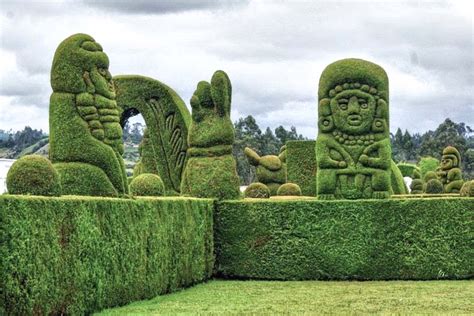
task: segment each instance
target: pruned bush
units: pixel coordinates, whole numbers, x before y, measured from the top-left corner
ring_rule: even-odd
[[[436,172],[432,171],[428,171],[427,174],[426,172],[423,178],[424,182],[426,183],[431,180],[433,179],[437,179],[437,177]]]
[[[432,171],[436,171],[437,168],[440,162],[439,161],[439,160],[433,157],[429,156],[425,157],[422,157],[419,162],[418,164],[421,174],[422,178],[424,178],[427,172]]]
[[[306,196],[316,196],[316,175],[317,171],[316,169],[317,165],[316,161],[315,142],[314,140],[307,141],[287,141],[287,182],[295,183],[300,186],[302,193]]]
[[[464,183],[460,191],[460,195],[462,196],[469,197],[474,197],[474,180],[472,180]]]
[[[297,184],[293,183],[285,183],[278,188],[277,195],[280,196],[301,196],[302,194],[300,187]]]
[[[252,183],[248,186],[247,187],[244,192],[244,196],[247,198],[269,198],[270,196],[270,191],[268,187],[264,184],[259,182],[254,182],[256,183]]]
[[[410,193],[413,194],[422,194],[423,192],[423,181],[420,179],[413,179],[410,185]]]
[[[135,196],[164,196],[164,184],[162,180],[158,175],[149,173],[144,173],[134,178],[130,184],[130,193]]]
[[[443,185],[440,180],[436,179],[431,179],[425,183],[425,192],[429,194],[437,194],[442,193],[444,192],[443,187]]]
[[[286,181],[287,169],[286,164],[280,159],[282,158],[286,161],[286,150],[282,150],[284,151],[279,156],[273,155],[269,155],[261,156],[256,152],[247,146],[244,150],[245,156],[246,154],[248,160],[251,165],[255,166],[257,180],[262,183],[263,183],[269,188],[271,196],[277,195],[277,191],[281,184],[284,184]]]
[[[61,194],[61,188],[58,174],[51,163],[47,158],[37,155],[29,155],[21,158],[13,163],[8,172],[6,181],[8,193],[13,194],[25,194],[34,195],[55,196]]]

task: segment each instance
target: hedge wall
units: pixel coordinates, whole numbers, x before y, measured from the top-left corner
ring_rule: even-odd
[[[264,200],[224,201],[218,203],[214,218],[216,253],[216,268],[219,276],[226,277],[291,280],[310,279],[346,279],[369,280],[408,279],[458,279],[474,277],[474,220],[474,198],[430,198],[422,199],[393,200],[321,201],[312,199],[300,200]]]
[[[87,314],[108,307],[121,305],[137,300],[145,299],[202,281],[211,276],[213,267],[212,200],[186,198],[146,198],[135,200],[77,197],[52,198],[2,195],[0,199],[0,314],[34,315],[59,314]]]
[[[299,184],[303,195],[308,196],[316,196],[316,156],[315,149],[316,143],[313,139],[309,141],[289,141],[286,143],[287,149],[287,182]]]

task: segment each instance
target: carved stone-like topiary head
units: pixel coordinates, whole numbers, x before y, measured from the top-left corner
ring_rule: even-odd
[[[360,135],[374,133],[382,133],[388,135],[388,77],[384,70],[376,64],[361,59],[343,59],[330,64],[322,73],[319,85],[319,118],[318,127],[323,132],[334,132],[341,137],[348,135]],[[370,143],[373,139],[358,139],[357,141]]]
[[[449,146],[443,150],[440,166],[442,170],[449,170],[453,168],[457,168],[460,166],[461,160],[460,153],[455,147]]]
[[[112,81],[112,77],[108,69],[109,65],[109,60],[106,54],[102,50],[102,46],[94,40],[91,36],[84,34],[76,34],[69,37],[62,42],[57,49],[54,58],[51,73],[51,84],[54,92],[61,92],[77,94],[83,92],[96,93],[111,99],[115,99],[115,91]]]

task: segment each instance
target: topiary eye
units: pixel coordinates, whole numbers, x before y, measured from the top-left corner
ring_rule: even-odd
[[[363,109],[367,109],[368,108],[368,104],[366,103],[361,103],[360,107]]]
[[[347,110],[348,106],[348,100],[346,99],[339,99],[338,102],[339,106],[341,110]]]

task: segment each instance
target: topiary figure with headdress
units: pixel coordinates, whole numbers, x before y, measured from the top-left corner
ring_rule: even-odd
[[[445,193],[459,193],[463,185],[462,172],[460,168],[461,161],[461,157],[459,151],[455,147],[449,146],[443,150],[442,157],[441,161],[436,173],[443,185]]]

